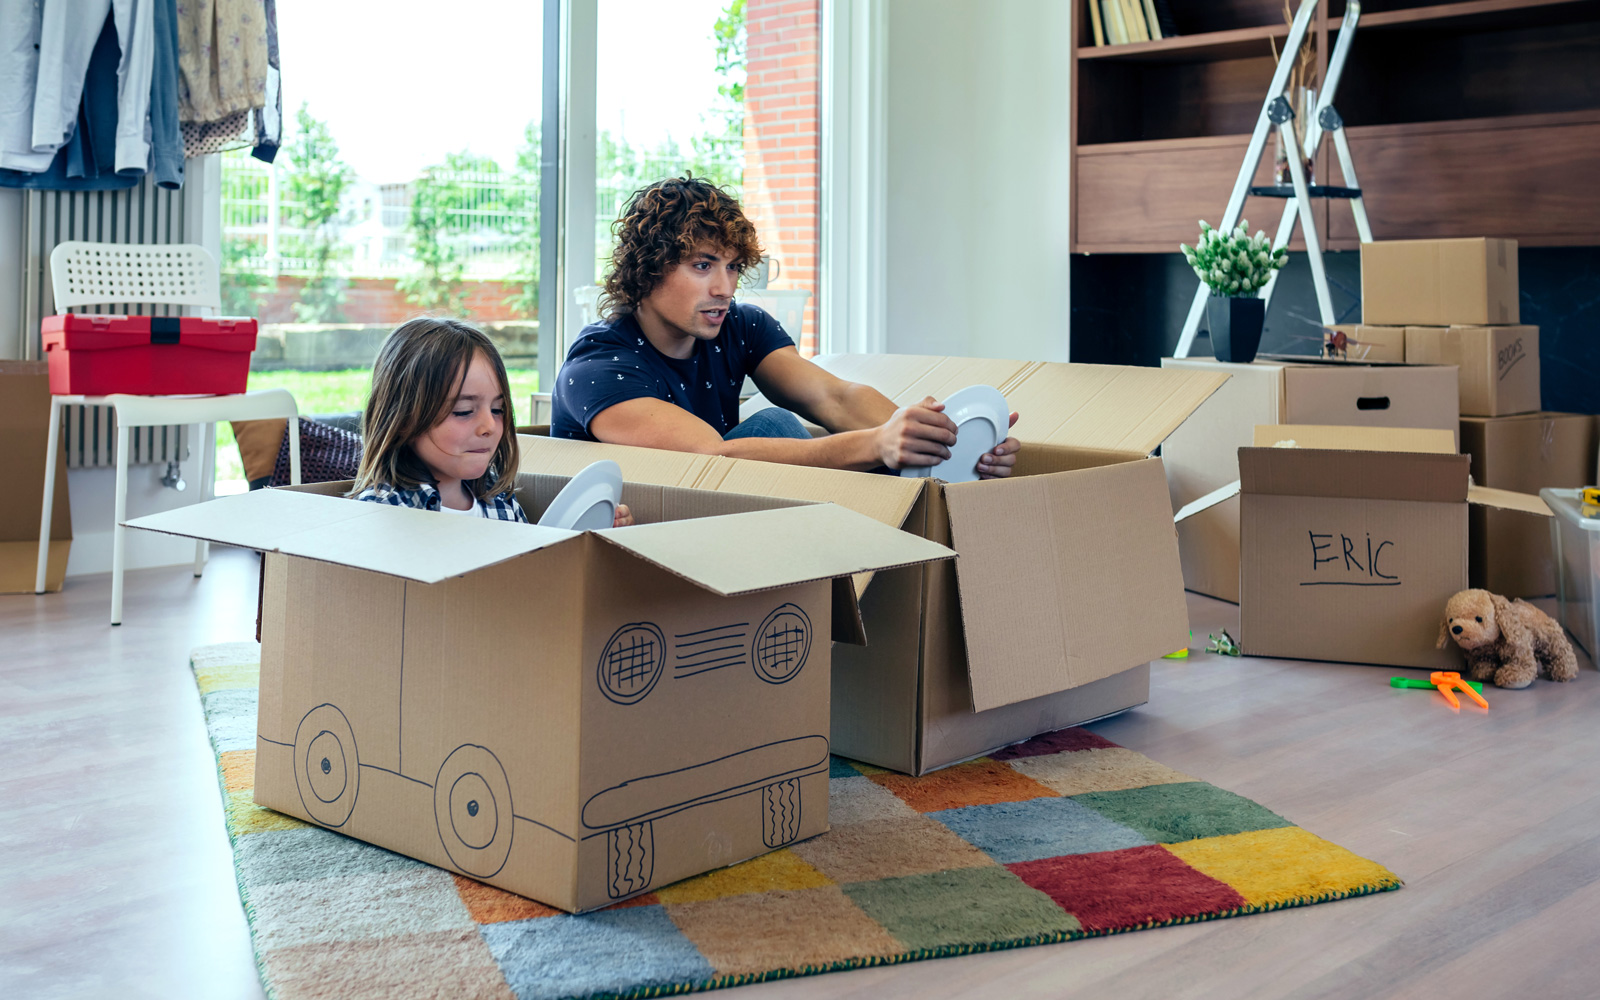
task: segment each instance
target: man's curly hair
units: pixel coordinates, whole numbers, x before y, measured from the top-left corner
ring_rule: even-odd
[[[600,303],[600,312],[608,321],[632,311],[660,285],[668,271],[707,243],[731,254],[740,271],[756,263],[764,253],[753,225],[745,216],[738,200],[724,189],[708,181],[688,175],[662,180],[633,192],[612,230],[616,240]]]

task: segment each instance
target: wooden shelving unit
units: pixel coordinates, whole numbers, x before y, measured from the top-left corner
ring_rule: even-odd
[[[1377,239],[1480,235],[1511,236],[1526,246],[1600,245],[1600,30],[1600,0],[1367,0],[1337,103],[1347,125]],[[1198,218],[1215,222],[1223,210],[1274,67],[1271,47],[1287,36],[1280,0],[1170,0],[1180,34],[1171,39],[1114,46],[1078,45],[1073,56],[1073,250],[1085,253],[1168,253],[1195,236]],[[1333,250],[1358,246],[1346,209],[1318,204],[1319,228]],[[1321,70],[1338,32],[1344,0],[1331,0],[1320,8],[1313,28]],[[1283,203],[1250,198],[1243,213],[1255,227],[1272,229]],[[1316,178],[1342,184],[1329,143],[1316,164]],[[1086,0],[1077,0],[1077,39],[1092,42]],[[1271,142],[1257,176],[1265,184],[1271,172]]]

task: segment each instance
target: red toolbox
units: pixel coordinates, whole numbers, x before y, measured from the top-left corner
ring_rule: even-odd
[[[69,314],[44,317],[41,326],[43,347],[48,361],[51,394],[102,395],[117,393],[143,395],[232,394],[245,392],[251,355],[257,338],[257,319],[239,317],[168,317],[96,314]]]

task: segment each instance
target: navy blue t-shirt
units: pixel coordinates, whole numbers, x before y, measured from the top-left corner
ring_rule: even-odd
[[[635,398],[655,398],[674,403],[699,417],[722,435],[738,424],[739,394],[745,380],[772,351],[795,345],[775,319],[759,307],[733,302],[716,339],[696,342],[690,358],[679,360],[665,356],[648,341],[632,313],[622,315],[613,322],[587,325],[570,349],[552,394],[551,437],[595,440],[587,428],[594,415],[611,406]]]

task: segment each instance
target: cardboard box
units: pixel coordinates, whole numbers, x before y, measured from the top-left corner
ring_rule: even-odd
[[[1237,450],[1252,443],[1255,426],[1284,424],[1432,428],[1456,432],[1459,425],[1457,376],[1454,367],[1375,366],[1329,363],[1316,359],[1259,361],[1243,365],[1196,359],[1162,359],[1163,369],[1225,372],[1233,378],[1167,440],[1162,449],[1174,511],[1239,478]],[[1239,501],[1231,499],[1178,523],[1178,534],[1185,586],[1195,592],[1237,603],[1239,599]]]
[[[1473,480],[1482,486],[1536,494],[1541,488],[1571,488],[1594,484],[1597,431],[1595,416],[1554,413],[1535,413],[1496,418],[1464,417],[1461,424],[1462,450],[1470,456]],[[1548,519],[1519,512],[1474,507],[1469,514],[1469,576],[1472,585],[1511,597],[1538,597],[1556,593],[1557,579]]]
[[[1436,648],[1440,617],[1450,596],[1467,586],[1468,503],[1549,514],[1538,497],[1468,486],[1468,456],[1455,454],[1448,435],[1413,443],[1431,451],[1355,450],[1275,446],[1288,435],[1305,436],[1301,427],[1262,428],[1261,446],[1240,449],[1241,571],[1240,644],[1246,655],[1366,663],[1435,670],[1459,669],[1459,651]],[[1359,428],[1339,428],[1349,449],[1394,447],[1393,432],[1371,433]]]
[[[629,484],[623,493],[639,524],[586,533],[449,516],[325,495],[349,487],[345,483],[247,493],[138,519],[129,525],[264,550],[261,687],[255,766],[255,802],[567,910],[590,910],[827,830],[830,637],[863,640],[850,574],[950,557],[950,551],[838,506]],[[566,481],[564,477],[522,476],[517,496],[535,519]]]
[[[47,363],[0,360],[0,455],[4,455],[13,479],[10,488],[0,493],[0,593],[35,593],[42,502],[51,404]],[[47,592],[61,591],[72,538],[65,448],[58,448],[47,569]]]
[[[1374,362],[1405,363],[1405,328],[1398,326],[1379,326],[1356,324],[1339,324],[1324,329],[1323,357],[1327,360],[1376,363]],[[1333,333],[1328,331],[1343,333],[1348,340],[1343,352],[1339,353],[1333,343]]]
[[[1361,244],[1362,322],[1376,325],[1425,326],[1516,324],[1520,322],[1517,241],[1508,239],[1472,238],[1372,242]]]
[[[1456,365],[1460,372],[1460,411],[1463,416],[1497,416],[1538,411],[1541,403],[1539,328],[1534,326],[1475,326],[1427,327],[1414,326],[1405,328],[1406,359],[1409,363]]]
[[[874,386],[899,403],[937,397],[979,382],[999,387],[1020,417],[1012,433],[1025,444],[1009,480],[953,484],[928,479],[815,469],[531,437],[522,439],[523,469],[570,473],[601,456],[619,461],[627,480],[806,499],[828,499],[958,551],[957,562],[884,572],[856,580],[870,645],[835,650],[832,735],[835,753],[900,771],[920,774],[1044,732],[1122,711],[1148,699],[1148,663],[1188,643],[1187,612],[1161,464],[1147,455],[1227,378],[1219,372],[880,355],[835,355],[816,360],[840,377]]]

